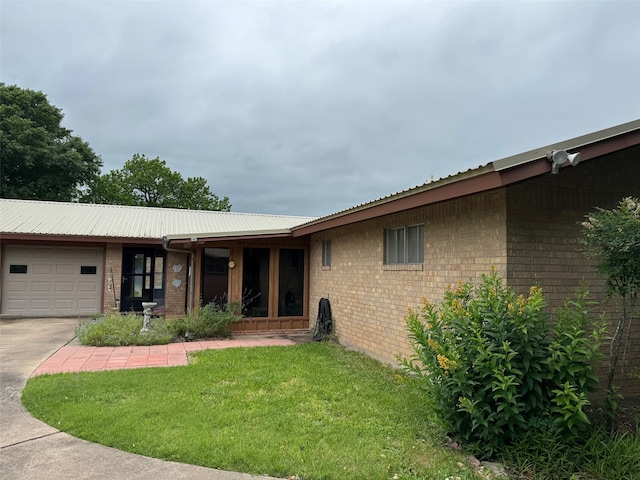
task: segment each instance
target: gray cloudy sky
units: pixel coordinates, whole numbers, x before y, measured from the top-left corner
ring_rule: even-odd
[[[640,1],[519,2],[335,1],[2,1],[1,5],[1,81],[44,92],[65,114],[64,125],[89,143],[104,161],[103,173],[119,168],[136,152],[161,159],[184,176],[205,176],[213,192],[230,197],[234,211],[322,216],[423,183],[432,175],[439,178],[524,151],[640,118]]]

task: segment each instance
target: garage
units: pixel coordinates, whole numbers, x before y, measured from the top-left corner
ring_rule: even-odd
[[[56,316],[93,314],[101,311],[101,307],[104,255],[102,248],[76,247],[38,246],[4,245],[2,262],[2,293],[0,313],[30,316]]]

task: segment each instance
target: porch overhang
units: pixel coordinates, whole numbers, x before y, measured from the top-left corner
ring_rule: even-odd
[[[256,232],[218,232],[164,235],[162,240],[165,244],[180,245],[202,245],[213,242],[263,239],[286,238],[292,238],[293,236],[291,229],[279,229],[275,230],[267,230]]]

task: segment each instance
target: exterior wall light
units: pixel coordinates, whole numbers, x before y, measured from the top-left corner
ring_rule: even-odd
[[[552,166],[551,174],[558,174],[562,166],[568,161],[571,166],[575,166],[579,163],[581,156],[580,152],[570,154],[563,150],[551,150],[547,155],[547,159],[551,162]]]

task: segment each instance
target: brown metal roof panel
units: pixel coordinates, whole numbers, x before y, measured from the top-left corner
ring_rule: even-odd
[[[443,188],[448,192],[456,195],[462,190],[446,188],[450,185],[481,177],[493,172],[500,172],[500,184],[504,185],[549,172],[551,168],[545,157],[550,150],[572,150],[583,148],[588,150],[583,158],[588,159],[640,142],[640,120],[635,120],[630,122],[519,154],[499,160],[402,191],[310,221],[294,228],[294,235],[303,235],[353,221],[359,221],[395,211],[400,211],[417,202],[406,202],[405,198],[414,196],[418,199],[439,199],[443,195],[423,195],[424,192]],[[381,205],[393,203],[397,208],[389,207],[381,208]],[[594,145],[601,145],[597,149]],[[341,221],[335,220],[344,217]],[[609,147],[601,147],[605,144]],[[598,151],[597,155],[592,152]]]

